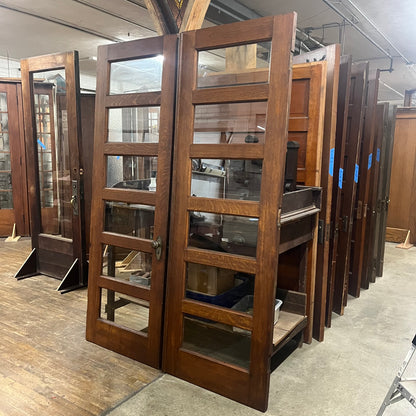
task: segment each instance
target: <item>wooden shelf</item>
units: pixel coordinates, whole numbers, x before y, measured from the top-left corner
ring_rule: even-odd
[[[306,316],[281,310],[278,321],[274,327],[273,338],[273,346],[276,351],[281,348],[281,346],[302,330],[306,326],[307,322],[307,318]]]

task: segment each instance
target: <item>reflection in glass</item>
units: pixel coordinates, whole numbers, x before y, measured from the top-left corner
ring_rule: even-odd
[[[5,92],[0,92],[0,112],[6,112],[8,111],[7,104],[7,93]]]
[[[199,212],[190,212],[189,217],[189,239],[188,244],[195,247],[223,252],[243,255],[255,257],[256,255],[258,224],[258,219],[246,217]]]
[[[112,108],[108,110],[108,142],[150,143],[157,143],[159,139],[160,111],[160,107],[133,107],[131,108]]]
[[[34,74],[35,79],[33,87],[34,95],[34,108],[36,124],[38,160],[38,170],[40,189],[41,221],[41,232],[49,234],[61,236],[72,240],[72,213],[73,209],[71,203],[72,193],[68,133],[65,70],[55,70]]]
[[[114,232],[120,234],[134,236],[149,239],[153,239],[154,215],[154,207],[140,204],[130,204],[122,202],[106,201],[105,204],[105,218],[104,231]]]
[[[266,42],[256,43],[236,46],[232,47],[201,51],[198,54],[198,88],[239,85],[268,82],[271,52],[271,41]]]
[[[163,58],[162,54],[153,57],[126,61],[112,62],[110,69],[110,95],[117,94],[142,93],[147,92],[160,91],[161,89]]]
[[[124,156],[107,156],[107,175],[106,186],[111,187],[135,190],[143,190],[156,191],[157,157]]]
[[[184,331],[182,348],[214,359],[248,369],[250,365],[251,331],[241,330],[236,327],[202,319],[195,316],[188,315],[184,317]]]
[[[102,275],[133,284],[150,287],[151,286],[152,268],[152,256],[151,254],[120,247],[105,245],[103,249]]]
[[[10,150],[8,130],[8,120],[7,93],[1,91],[0,96],[0,209],[13,209],[12,183]]]
[[[195,106],[194,133],[193,143],[218,144],[264,144],[266,114],[267,106],[267,102],[251,102],[249,103],[241,103],[219,104],[199,105]]]
[[[149,307],[148,302],[120,293],[107,289],[101,288],[101,299],[100,318],[139,332],[145,333],[147,332],[149,317]]]
[[[0,209],[11,209],[13,208],[12,191],[3,190],[1,182],[2,181],[1,174],[0,175],[0,189],[1,187],[0,194]]]
[[[262,171],[262,160],[225,160],[203,159],[192,159],[192,169],[191,196],[210,198],[232,199],[260,201],[260,194]]]

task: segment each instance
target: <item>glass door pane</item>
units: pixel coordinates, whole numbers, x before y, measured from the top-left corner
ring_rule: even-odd
[[[8,122],[9,118],[7,100],[7,92],[0,92],[0,209],[13,209],[12,181],[11,170],[11,161],[9,137],[9,124]]]
[[[40,192],[41,218],[41,232],[70,239],[72,239],[72,214],[73,208],[71,204],[72,192],[70,172],[70,159],[68,137],[68,126],[66,102],[66,93],[65,70],[37,73],[33,88],[34,94],[34,108],[36,123],[36,134],[38,161],[38,172]],[[38,79],[43,79],[42,83]]]

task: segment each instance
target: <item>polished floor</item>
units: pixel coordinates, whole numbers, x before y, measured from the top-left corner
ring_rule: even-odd
[[[3,262],[4,255],[22,256],[29,247],[25,242],[4,244],[0,239],[0,254],[2,261],[0,267],[0,310],[2,317],[0,336],[0,415],[31,415],[188,416],[200,415],[209,416],[250,416],[263,414],[225,398],[100,348],[85,341],[83,331],[85,318],[86,292],[82,291],[61,295],[54,291],[57,282],[43,276],[17,282],[11,277],[16,266]],[[344,317],[334,315],[331,329],[326,330],[324,343],[314,342],[297,350],[271,374],[269,408],[265,415],[282,416],[374,416],[409,349],[416,329],[416,248],[405,250],[396,248],[394,244],[386,244],[384,275],[357,299],[349,298]],[[389,407],[383,415],[388,416],[416,415],[416,409],[403,401]]]

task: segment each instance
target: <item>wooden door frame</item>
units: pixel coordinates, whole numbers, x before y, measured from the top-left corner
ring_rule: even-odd
[[[91,228],[91,240],[86,338],[90,341],[156,368],[160,368],[165,284],[165,275],[167,252],[169,206],[170,198],[171,152],[172,145],[175,95],[177,44],[177,35],[170,35],[98,47],[97,84],[94,141],[94,162]],[[161,238],[163,243],[160,260],[153,256],[151,288],[130,284],[102,274],[102,245],[115,245],[147,253],[154,253],[151,240],[104,231],[104,204],[106,200],[149,205],[155,206],[154,230]],[[131,143],[107,142],[108,122],[108,108],[145,107],[147,106],[160,106],[159,143]],[[157,55],[164,55],[161,91],[142,93],[121,94],[109,95],[110,66],[112,62],[123,61],[151,57]],[[107,188],[105,159],[106,155],[158,156],[157,187],[155,192],[114,188]],[[128,329],[100,318],[101,296],[101,289],[115,291],[148,301],[150,306],[149,319],[149,328],[147,336],[140,332]]]
[[[16,275],[18,279],[29,277],[40,273],[49,275],[62,280],[58,290],[66,291],[87,285],[87,268],[85,251],[85,237],[83,233],[84,217],[83,203],[80,190],[82,186],[82,170],[80,154],[80,138],[79,83],[78,53],[74,51],[62,53],[29,58],[21,60],[22,86],[26,144],[28,189],[30,217],[32,240],[32,253]],[[79,215],[72,215],[73,234],[71,243],[66,239],[50,236],[42,235],[40,222],[41,212],[39,196],[40,189],[38,175],[37,135],[33,93],[34,89],[34,74],[41,71],[64,69],[66,78],[68,123],[68,134],[70,150],[71,181],[78,181],[78,192],[76,196],[79,204]],[[44,270],[40,257],[40,249],[52,252],[56,251],[70,259],[69,266],[65,275],[55,275],[48,270]]]
[[[181,39],[179,91],[175,137],[174,165],[171,231],[165,319],[165,329],[162,370],[263,411],[267,408],[270,372],[270,356],[272,344],[273,324],[280,229],[271,232],[269,225],[279,223],[283,190],[284,164],[287,138],[291,72],[290,63],[294,43],[295,13],[282,16],[270,17],[183,33]],[[266,131],[272,132],[266,140],[264,149],[256,144],[230,145],[203,145],[193,144],[194,104],[253,101],[258,100],[268,100],[268,113]],[[196,73],[197,51],[250,43],[272,39],[273,51],[279,51],[271,56],[269,85],[265,84],[200,89],[196,89]],[[190,157],[198,157],[202,154],[206,157],[263,159],[263,172],[260,202],[227,200],[201,200],[189,196],[191,169]],[[259,221],[257,252],[266,254],[261,262],[253,258],[236,258],[232,255],[206,253],[201,249],[187,249],[188,209],[258,217]],[[256,274],[256,287],[254,295],[254,317],[212,306],[203,305],[184,299],[185,277],[185,261],[223,266],[225,260],[227,267]],[[215,316],[215,320],[227,324],[235,324],[252,331],[251,363],[249,371],[185,351],[181,348],[183,333],[183,313],[189,313],[207,318]],[[234,315],[239,315],[237,323]]]

